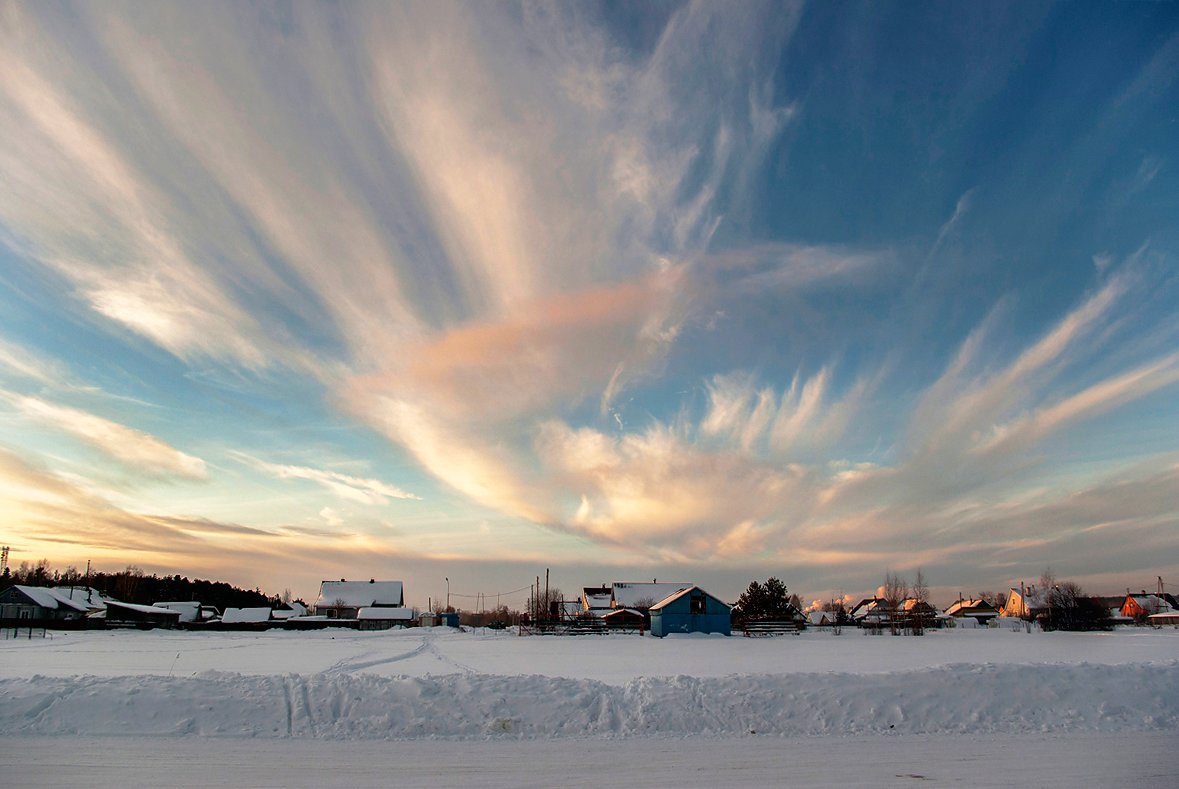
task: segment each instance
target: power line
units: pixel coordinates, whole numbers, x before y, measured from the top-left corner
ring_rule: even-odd
[[[485,598],[493,594],[497,596],[505,596],[531,590],[533,586],[522,587],[518,589],[505,592],[467,594],[463,594],[454,592],[450,593],[452,597],[459,597],[476,599],[481,596]]]

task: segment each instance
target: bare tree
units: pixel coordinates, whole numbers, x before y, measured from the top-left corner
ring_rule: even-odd
[[[844,596],[841,590],[836,597],[824,602],[822,606],[823,611],[830,614],[831,629],[833,634],[840,635],[842,631],[842,627],[849,618],[844,601]]]
[[[898,635],[901,613],[900,609],[904,601],[908,596],[909,590],[907,581],[899,575],[887,570],[881,596],[887,609],[890,626],[890,630],[893,635]]]
[[[1057,585],[1056,577],[1051,567],[1045,567],[1040,576],[1040,587],[1044,595],[1048,596],[1049,592]]]
[[[114,575],[114,593],[117,599],[127,602],[134,603],[138,602],[137,595],[143,580],[143,571],[135,565],[128,565],[123,572]]]
[[[540,620],[550,619],[554,603],[558,604],[564,600],[563,592],[557,586],[550,586],[547,590],[542,587],[539,592],[534,588],[528,602],[528,611],[532,612],[534,617]]]
[[[913,601],[913,605],[910,618],[913,635],[923,635],[924,631],[929,624],[931,609],[928,602],[928,584],[920,567],[916,572],[911,591],[909,596]]]

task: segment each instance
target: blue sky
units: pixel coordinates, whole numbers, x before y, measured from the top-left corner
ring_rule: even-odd
[[[441,596],[522,588],[547,566],[561,588],[653,577],[698,581],[723,597],[773,573],[805,597],[870,592],[888,571],[923,574],[944,595],[1001,588],[1051,568],[1100,592],[1179,577],[1179,13],[1170,4],[431,4],[11,4],[0,7],[0,514],[13,559],[181,573],[309,596],[323,577],[401,578],[413,604]]]

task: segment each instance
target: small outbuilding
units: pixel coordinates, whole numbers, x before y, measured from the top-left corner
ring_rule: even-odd
[[[221,622],[225,625],[258,625],[267,623],[272,620],[272,610],[268,607],[226,607],[222,615]]]
[[[401,607],[365,607],[358,610],[359,630],[383,630],[395,627],[408,627],[414,624],[414,613],[413,609]]]
[[[160,607],[127,603],[111,600],[107,600],[105,612],[106,627],[135,627],[145,629],[158,627],[167,628],[174,628],[178,626],[182,615],[181,611]]]
[[[702,633],[731,635],[731,606],[695,585],[675,591],[649,608],[651,635],[662,637],[674,633]]]

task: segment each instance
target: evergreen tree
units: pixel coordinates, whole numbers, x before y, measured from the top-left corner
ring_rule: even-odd
[[[752,581],[740,597],[733,609],[733,616],[736,621],[791,617],[798,611],[791,605],[789,592],[784,583],[775,577],[771,577],[763,584],[757,581]]]

